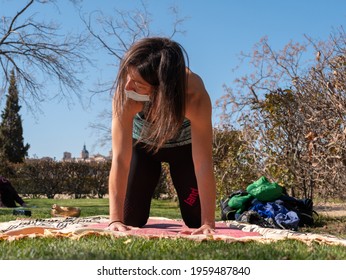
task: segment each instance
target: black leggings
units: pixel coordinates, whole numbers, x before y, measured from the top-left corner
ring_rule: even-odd
[[[178,196],[180,209],[182,218],[187,226],[191,228],[197,228],[201,226],[201,214],[200,203],[197,184],[192,157],[192,153],[191,144],[172,148],[163,148],[154,154],[146,150],[143,144],[139,143],[133,146],[133,150],[124,209],[124,220],[125,224],[138,227],[144,226],[149,218],[150,206],[154,191],[159,181],[161,172],[161,162],[165,162],[169,163],[171,177]]]

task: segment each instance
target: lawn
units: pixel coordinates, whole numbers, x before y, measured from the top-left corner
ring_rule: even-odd
[[[165,260],[226,260],[230,259],[237,260],[333,260],[346,260],[346,251],[344,246],[335,246],[313,243],[309,245],[293,240],[281,241],[268,244],[261,244],[256,242],[240,243],[228,243],[217,241],[198,242],[182,239],[150,239],[130,237],[122,238],[114,238],[107,236],[88,236],[79,240],[49,238],[24,239],[12,242],[0,241],[0,259],[7,260],[25,260],[29,259],[36,260],[109,260],[114,259],[135,260],[146,260],[150,259]],[[65,199],[61,200],[41,199],[31,199],[26,201],[31,206],[32,218],[49,218],[51,205],[55,203],[64,206],[76,206],[81,207],[81,216],[108,215],[108,199]],[[345,225],[346,217],[332,218],[320,216],[314,228],[302,229],[304,231],[323,233],[329,233],[334,228],[344,228],[344,230],[334,233],[340,237],[345,238],[345,228],[339,225]],[[176,202],[159,200],[153,200],[151,212],[151,216],[158,216],[170,218],[180,218],[179,209]],[[17,217],[12,215],[12,210],[0,208],[0,222],[12,220]],[[219,217],[219,211],[216,216]]]

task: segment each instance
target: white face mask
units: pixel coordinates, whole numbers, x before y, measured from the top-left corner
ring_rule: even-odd
[[[150,96],[148,95],[142,94],[138,94],[137,92],[130,90],[124,90],[127,97],[136,101],[143,102],[151,101],[150,100]]]

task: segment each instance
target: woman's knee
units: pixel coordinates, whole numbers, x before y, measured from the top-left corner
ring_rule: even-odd
[[[129,217],[125,217],[124,219],[124,223],[129,226],[135,227],[139,227],[140,228],[146,225],[146,224],[148,220],[148,218],[139,218]]]
[[[201,227],[201,219],[199,218],[192,219],[190,218],[187,218],[183,219],[186,226],[190,228],[197,228]]]

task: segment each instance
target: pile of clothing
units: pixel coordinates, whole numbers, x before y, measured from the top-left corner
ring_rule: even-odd
[[[263,176],[260,179],[254,182],[247,187],[246,190],[240,190],[231,194],[225,199],[221,201],[221,216],[222,220],[236,220],[241,222],[245,222],[258,225],[263,227],[289,229],[297,231],[300,226],[312,226],[314,222],[313,213],[317,213],[313,209],[313,203],[311,199],[298,199],[290,196],[286,193],[285,189],[275,182],[269,182],[267,178]]]

